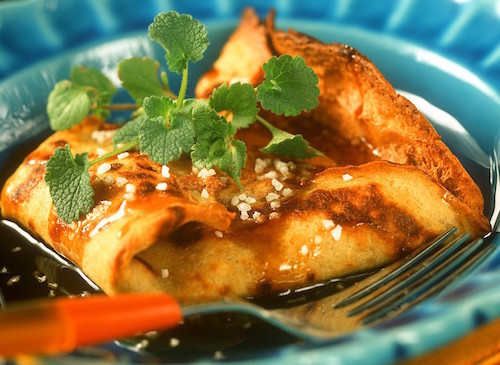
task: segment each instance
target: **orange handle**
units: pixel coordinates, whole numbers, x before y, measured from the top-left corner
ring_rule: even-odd
[[[89,345],[112,340],[118,338],[130,336],[140,332],[170,328],[179,324],[182,318],[181,306],[170,296],[163,294],[126,294],[112,297],[98,295],[86,298],[68,298],[22,303],[0,313],[0,356],[7,357],[24,354],[52,354],[70,351],[81,345]]]

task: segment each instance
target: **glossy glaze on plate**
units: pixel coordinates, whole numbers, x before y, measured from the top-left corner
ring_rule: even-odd
[[[145,29],[158,11],[173,9],[190,13],[206,24],[212,43],[203,62],[192,68],[194,78],[206,69],[235,25],[242,9],[247,5],[253,5],[261,16],[265,16],[270,6],[277,9],[277,27],[290,27],[313,35],[325,41],[340,41],[352,45],[371,58],[395,87],[418,95],[455,117],[487,153],[491,150],[500,125],[500,27],[500,2],[496,1],[399,0],[370,2],[358,0],[305,2],[301,1],[142,1],[139,7],[135,1],[77,1],[47,0],[0,4],[0,165],[2,169],[11,152],[10,147],[46,130],[48,125],[44,111],[47,94],[56,81],[67,76],[72,65],[83,63],[100,68],[112,75],[117,60],[131,55],[146,54],[161,60],[164,54],[146,39]],[[481,324],[499,316],[500,290],[496,287],[500,276],[500,256],[498,252],[480,270],[434,300],[426,302],[405,315],[382,325],[360,331],[327,345],[316,346],[286,342],[269,349],[258,349],[243,356],[249,363],[306,362],[321,364],[326,362],[383,364],[431,350],[464,334]],[[485,199],[489,199],[487,170],[465,158],[463,162],[482,188]],[[123,352],[112,346],[111,350],[119,359],[146,362],[159,359]],[[455,141],[453,132],[444,138],[453,150]],[[81,352],[71,355],[82,359]]]

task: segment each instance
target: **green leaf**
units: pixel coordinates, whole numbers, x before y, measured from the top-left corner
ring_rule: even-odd
[[[111,81],[99,71],[89,67],[81,66],[71,68],[71,81],[65,80],[57,83],[49,95],[47,107],[47,113],[49,117],[51,128],[54,130],[62,130],[71,128],[72,126],[80,123],[91,111],[96,115],[104,119],[109,118],[110,112],[102,107],[109,104],[116,90]]]
[[[140,114],[140,115],[126,123],[121,128],[117,130],[113,136],[113,142],[115,147],[120,144],[123,144],[135,140],[139,138],[139,131],[141,126],[147,118],[144,114]]]
[[[283,131],[281,133],[273,135],[273,138],[267,146],[261,149],[264,153],[272,153],[284,156],[287,156],[295,158],[309,158],[322,155],[320,152],[311,147],[307,141],[300,134],[296,135],[293,135]]]
[[[196,144],[193,146],[191,156],[194,166],[200,168],[204,167],[209,168],[214,165],[217,166],[226,173],[241,187],[240,180],[241,172],[245,165],[246,155],[246,146],[242,141],[234,140],[232,136],[236,133],[236,129],[234,125],[226,121],[225,118],[221,117],[208,105],[206,101],[199,101],[193,109],[193,122],[197,137]]]
[[[166,120],[169,116],[172,110],[175,108],[176,104],[174,100],[170,98],[164,96],[158,97],[160,96],[152,96],[144,98],[144,111],[148,118],[162,117]]]
[[[199,99],[193,107],[192,115],[193,113],[193,122],[196,133],[199,139],[216,139],[221,138],[223,139],[228,136],[234,135],[236,132],[236,128],[224,118],[219,116],[215,110],[211,108],[208,101]]]
[[[159,62],[145,57],[132,57],[134,58],[124,59],[118,63],[118,76],[122,82],[122,85],[136,102],[140,107],[143,103],[144,98],[152,95],[159,96],[169,95],[170,91],[168,88],[168,84],[162,85],[158,78]]]
[[[235,125],[236,128],[246,128],[255,121],[258,112],[257,101],[254,88],[251,84],[242,84],[239,82],[229,85],[223,84],[213,91],[210,97],[210,106],[218,112],[222,112],[224,111],[232,114],[231,122]]]
[[[228,136],[234,135],[236,131],[235,127],[217,114],[208,104],[205,100],[200,100],[193,109],[193,123],[197,138],[196,143],[191,154],[194,166],[200,168],[205,167],[210,168],[221,155],[218,151],[225,148],[225,141]],[[223,147],[218,147],[220,143]]]
[[[106,76],[96,69],[84,66],[76,66],[71,69],[71,79],[73,87],[87,90],[90,102],[95,105],[91,106],[93,114],[102,118],[103,119],[107,119],[110,115],[110,111],[102,108],[102,106],[109,105],[113,96],[116,91],[116,89],[111,81]]]
[[[162,164],[166,164],[171,161],[177,159],[181,156],[182,152],[189,153],[195,141],[195,132],[193,128],[192,115],[193,100],[187,100],[182,108],[171,111],[168,121],[161,117],[151,118],[147,118],[144,123],[140,126],[139,135],[140,147],[141,151],[147,153],[152,161]]]
[[[64,148],[60,147],[55,150],[54,155],[47,161],[45,180],[49,187],[50,194],[58,216],[63,222],[69,223],[80,218],[80,214],[88,214],[94,205],[93,197],[94,193],[90,183],[90,176],[88,171],[89,165],[87,153],[77,154],[74,158],[67,144]]]
[[[310,146],[309,144],[300,134],[294,135],[275,127],[259,116],[258,120],[270,130],[273,136],[272,139],[267,146],[261,149],[264,153],[274,153],[280,155],[296,158],[309,158],[317,156],[322,156],[323,154]]]
[[[209,42],[206,29],[198,20],[192,18],[192,16],[187,14],[180,14],[174,11],[159,13],[154,19],[154,21],[149,27],[149,38],[157,42],[163,46],[167,53],[165,57],[170,71],[180,73],[186,68],[189,61],[196,62],[202,59]]]
[[[50,125],[53,130],[62,130],[69,129],[73,126],[80,123],[89,113],[91,104],[88,95],[84,89],[76,88],[73,87],[71,82],[67,80],[64,80],[57,83],[49,95],[47,106],[47,113],[50,121]]]
[[[216,163],[220,168],[220,169],[228,174],[235,181],[238,186],[242,187],[240,180],[241,172],[245,166],[246,158],[246,146],[244,142],[237,140],[232,139],[226,151],[219,159]]]
[[[112,98],[116,91],[116,89],[111,81],[106,76],[96,69],[84,66],[78,66],[71,69],[71,80],[74,87],[80,87],[82,88],[89,87],[93,88],[97,96],[97,101],[99,105],[105,105],[110,103]]]
[[[318,82],[318,77],[311,68],[307,66],[303,58],[299,56],[293,58],[289,55],[283,55],[278,58],[274,55],[263,67],[265,74],[265,81],[257,87],[257,98],[264,109],[269,110],[278,115],[295,116],[299,114],[303,111],[309,111],[315,108],[319,104],[318,97],[319,93]]]

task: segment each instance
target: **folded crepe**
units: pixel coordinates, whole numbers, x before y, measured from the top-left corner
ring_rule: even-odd
[[[263,154],[260,150],[269,140],[268,132],[257,123],[239,132],[237,137],[247,142],[248,159],[241,179],[243,191],[221,172],[193,169],[187,157],[164,166],[151,162],[147,156],[135,151],[107,160],[109,170],[105,172],[96,165],[90,168],[91,182],[95,192],[95,207],[79,220],[68,225],[57,217],[44,179],[45,165],[55,149],[68,143],[74,153],[89,152],[89,160],[112,148],[111,136],[116,128],[92,116],[68,131],[56,132],[31,153],[4,186],[1,197],[2,217],[16,221],[82,268],[85,273],[107,293],[153,291],[166,291],[183,303],[209,301],[225,296],[258,296],[370,270],[393,261],[453,226],[476,237],[489,231],[489,223],[482,213],[483,199],[478,188],[429,123],[407,100],[397,94],[369,60],[351,48],[341,45],[327,45],[293,31],[285,32],[273,29],[272,16],[265,25],[260,22],[253,11],[246,10],[240,25],[224,48],[213,69],[201,78],[196,91],[199,96],[207,96],[214,87],[237,80],[257,84],[262,78],[261,66],[271,55],[286,53],[303,56],[320,77],[320,105],[316,110],[291,119],[268,116],[283,129],[300,133],[327,156],[305,160],[296,160]]]

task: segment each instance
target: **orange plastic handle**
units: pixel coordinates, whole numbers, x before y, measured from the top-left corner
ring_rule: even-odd
[[[177,326],[182,319],[182,311],[180,305],[170,296],[163,294],[126,294],[110,297],[98,295],[85,298],[68,298],[30,302],[16,305],[0,313],[0,356],[6,358],[18,355],[31,354],[52,354],[68,352],[79,346],[95,344],[133,335],[139,332],[171,328]]]

